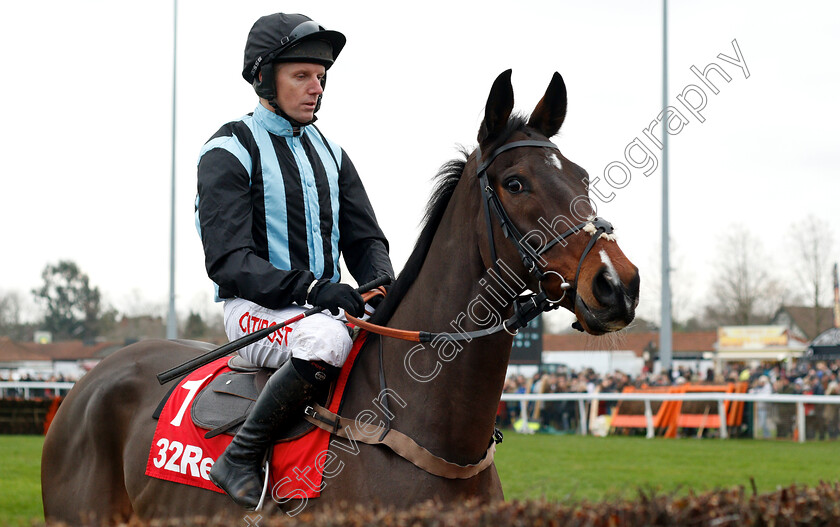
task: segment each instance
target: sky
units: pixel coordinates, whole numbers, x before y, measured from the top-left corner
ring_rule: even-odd
[[[345,149],[361,174],[399,271],[413,246],[435,172],[463,146],[473,148],[490,86],[499,73],[512,67],[516,110],[530,114],[556,71],[563,75],[568,91],[568,114],[556,141],[565,156],[588,170],[610,202],[595,201],[599,213],[614,224],[621,248],[640,269],[642,288],[639,315],[658,319],[661,233],[661,166],[648,175],[628,165],[624,150],[634,139],[646,144],[644,132],[662,111],[662,3],[658,1],[544,2],[341,2],[179,0],[177,22],[175,173],[176,306],[180,312],[218,313],[193,218],[197,157],[203,143],[224,123],[241,117],[256,107],[256,95],[240,75],[246,34],[257,17],[277,11],[300,12],[346,35],[348,43],[330,73],[318,123],[322,131]],[[29,291],[39,285],[44,265],[73,259],[101,291],[106,303],[125,314],[165,313],[169,295],[173,96],[173,3],[169,1],[44,0],[37,2],[4,2],[0,12],[0,143],[2,151],[0,294],[21,293],[29,317],[38,313]],[[832,231],[835,262],[839,239],[840,85],[840,5],[831,1],[775,2],[669,2],[669,72],[667,101],[687,117],[683,128],[669,138],[670,215],[675,303],[683,317],[701,308],[713,279],[721,239],[734,229],[745,228],[764,245],[768,267],[790,280],[790,228],[812,213]],[[709,73],[716,95],[690,69],[720,65],[731,80]],[[676,99],[687,89],[686,103],[702,105],[692,85],[704,91],[705,107],[694,115]],[[629,177],[614,169],[617,160],[630,168]],[[718,57],[739,57],[740,66]]]

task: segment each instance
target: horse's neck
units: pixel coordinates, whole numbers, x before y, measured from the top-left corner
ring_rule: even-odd
[[[512,338],[505,331],[493,336],[460,343],[431,343],[424,346],[385,339],[384,361],[387,384],[402,400],[390,407],[397,416],[394,426],[412,437],[431,451],[454,462],[474,463],[486,449],[492,433],[505,376]],[[470,213],[458,209],[456,204],[450,203],[450,213],[444,216],[420,273],[389,323],[391,327],[420,329],[425,331],[454,333],[486,328],[501,322],[510,315],[510,309],[496,298],[509,294],[510,285],[488,277],[479,253],[480,241],[476,232],[465,219]]]

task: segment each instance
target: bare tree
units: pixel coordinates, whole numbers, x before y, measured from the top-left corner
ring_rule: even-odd
[[[22,321],[22,313],[23,299],[20,293],[16,291],[0,292],[0,336],[10,337],[13,340],[21,340],[26,329],[25,325]]]
[[[829,222],[811,214],[802,220],[793,224],[788,233],[788,242],[791,248],[790,255],[792,262],[791,269],[795,276],[797,282],[806,292],[805,296],[814,310],[814,316],[815,328],[810,329],[816,334],[829,320],[822,320],[824,313],[820,308],[821,305],[828,305],[831,288],[831,257],[834,246],[834,234],[830,226]]]
[[[738,225],[729,228],[727,234],[723,237],[719,246],[710,294],[705,310],[705,317],[708,321],[717,325],[748,325],[768,322],[776,308],[783,303],[788,294],[784,286],[784,282],[772,273],[772,266],[759,239],[745,227]]]

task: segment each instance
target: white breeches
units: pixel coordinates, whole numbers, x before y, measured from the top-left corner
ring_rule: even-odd
[[[279,329],[268,336],[239,350],[241,356],[258,367],[277,368],[292,357],[304,360],[323,361],[333,366],[342,367],[352,347],[352,340],[345,322],[343,310],[334,316],[325,311],[304,318],[294,323]],[[265,308],[253,302],[239,298],[224,301],[224,317],[226,334],[231,341],[258,330],[287,320],[303,312],[306,308],[293,305],[277,310]]]

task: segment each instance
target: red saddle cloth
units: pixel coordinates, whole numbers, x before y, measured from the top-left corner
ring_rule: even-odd
[[[152,477],[224,493],[209,480],[208,473],[213,464],[233,439],[230,435],[222,434],[209,438],[204,437],[207,430],[196,426],[190,416],[191,405],[197,395],[215,376],[231,370],[227,365],[229,357],[224,357],[198,369],[183,379],[168,398],[159,417],[152,444],[145,474]],[[323,472],[328,457],[329,433],[319,428],[315,428],[299,438],[274,444],[270,462],[269,496],[282,499],[319,497],[323,485]],[[337,413],[353,363],[367,336],[363,331],[357,338],[340,374],[328,409]],[[285,489],[294,489],[291,493]]]

